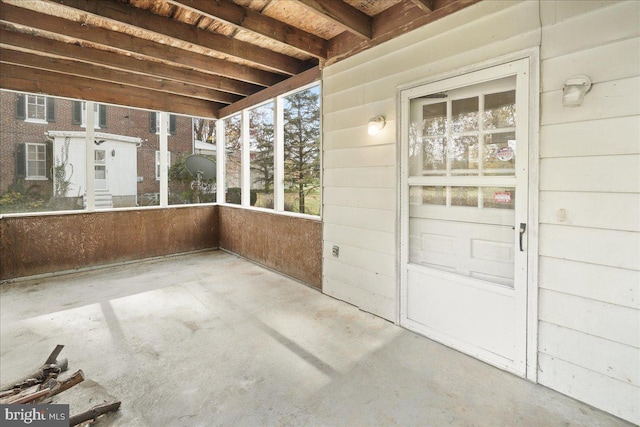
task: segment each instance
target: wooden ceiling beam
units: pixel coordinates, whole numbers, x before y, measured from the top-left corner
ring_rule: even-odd
[[[235,103],[227,106],[220,109],[219,114],[219,118],[223,118],[245,109],[281,95],[321,79],[321,72],[319,67],[315,67],[254,94],[242,99]]]
[[[284,76],[266,71],[245,66],[235,63],[144,39],[133,37],[127,34],[96,27],[89,26],[83,23],[70,21],[65,19],[2,3],[0,10],[0,21],[4,23],[15,24],[34,29],[93,43],[146,57],[192,68],[214,74],[264,86],[269,86],[283,80]]]
[[[149,31],[164,37],[199,46],[203,48],[221,53],[237,60],[268,68],[275,72],[290,75],[294,75],[308,68],[304,62],[290,56],[249,43],[209,31],[200,29],[194,26],[138,8],[129,6],[116,0],[102,0],[98,2],[91,0],[50,0],[48,1],[62,5],[61,12],[68,8],[84,12],[122,24],[126,24],[129,28]]]
[[[0,63],[17,65],[71,75],[90,78],[113,83],[118,83],[133,87],[154,90],[161,92],[184,96],[227,104],[233,103],[241,99],[240,96],[184,83],[147,76],[139,75],[123,71],[106,68],[67,59],[57,58],[3,48],[0,51]]]
[[[196,2],[192,0],[167,0],[168,3],[202,14],[212,19],[222,21],[239,29],[243,29],[285,44],[307,54],[319,59],[327,59],[327,41],[317,36],[240,5],[236,4],[229,0],[203,1]]]
[[[303,5],[309,10],[327,19],[343,28],[347,31],[361,38],[369,40],[373,38],[373,29],[372,18],[359,10],[340,0],[298,0],[299,3]]]
[[[412,2],[401,2],[374,16],[373,23],[373,40],[365,41],[361,38],[345,32],[329,40],[329,48],[326,66],[392,39],[400,35],[425,25],[477,3],[483,0],[434,0],[434,11],[428,14],[422,13],[421,9]]]
[[[65,74],[8,64],[3,64],[0,76],[0,88],[5,89],[78,99],[138,108],[202,117],[217,118],[218,111],[223,105],[219,103],[128,86],[81,77],[75,77],[71,79]]]
[[[151,77],[161,78],[244,96],[257,92],[264,87],[261,86],[189,69],[169,65],[157,62],[146,61],[109,51],[101,50],[23,33],[15,32],[0,28],[0,45],[14,49],[18,49],[37,54],[47,54],[117,69]]]
[[[433,12],[434,8],[434,1],[432,0],[411,0],[414,4],[420,8],[423,12],[428,14],[429,13]]]

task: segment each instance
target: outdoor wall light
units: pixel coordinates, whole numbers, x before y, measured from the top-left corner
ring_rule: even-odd
[[[380,115],[370,119],[368,123],[368,134],[371,135],[375,135],[379,133],[385,126],[386,122],[384,117]]]
[[[576,107],[582,105],[585,95],[591,90],[592,84],[591,80],[588,76],[582,75],[578,75],[570,78],[564,83],[562,103],[564,107]]]
[[[116,152],[115,149],[112,149],[111,153],[112,157],[115,157]]]

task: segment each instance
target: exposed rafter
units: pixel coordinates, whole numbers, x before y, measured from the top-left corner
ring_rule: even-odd
[[[249,31],[293,47],[305,53],[320,59],[326,59],[327,53],[327,41],[317,36],[242,6],[236,4],[229,0],[204,1],[196,2],[189,0],[166,0],[171,4],[193,11],[198,12],[210,18],[220,20],[237,28]]]
[[[248,67],[232,62],[212,57],[145,39],[131,37],[127,34],[98,27],[92,27],[84,24],[18,7],[3,4],[0,18],[2,22],[14,23],[35,29],[65,36],[80,40],[87,41],[128,52],[194,68],[204,70],[228,77],[264,86],[269,86],[283,80],[284,76],[253,68]]]
[[[31,53],[5,49],[0,49],[0,63],[26,66],[54,72],[83,77],[145,89],[155,90],[161,92],[228,104],[238,101],[241,97],[230,93],[199,87],[176,81],[168,81],[152,77],[101,67],[86,63],[71,60],[39,55]]]
[[[275,72],[291,75],[301,72],[308,68],[303,62],[289,56],[242,41],[199,29],[193,26],[143,10],[125,5],[115,0],[103,0],[99,2],[84,0],[48,0],[58,4],[97,16],[125,24],[133,29],[140,29],[153,32],[166,38],[166,43],[169,44],[172,39],[195,44],[204,48],[226,55],[230,58],[268,68]]]
[[[338,1],[302,0],[298,0],[301,4],[305,5],[308,9],[328,19],[344,28],[346,31],[367,39],[371,39],[373,34],[371,17],[346,3]]]
[[[482,0],[259,0],[0,0],[0,88],[74,98],[209,117],[228,114],[320,78],[322,68],[455,12]]]
[[[54,55],[58,57],[71,59],[131,72],[143,75],[172,80],[206,88],[244,96],[257,92],[263,87],[190,69],[175,67],[160,63],[141,60],[131,56],[122,55],[114,52],[94,49],[80,45],[63,42],[33,35],[0,29],[0,46],[12,49],[17,49],[42,55]]]
[[[154,110],[167,111],[206,117],[217,117],[218,111],[223,105],[209,101],[165,93],[86,78],[82,77],[64,78],[64,74],[10,64],[2,64],[2,73],[0,73],[0,85],[4,88],[26,92],[54,94],[60,96],[84,100],[91,100],[99,102],[123,105]]]
[[[415,5],[419,7],[422,11],[426,13],[430,13],[433,12],[434,8],[434,1],[432,0],[412,0]]]

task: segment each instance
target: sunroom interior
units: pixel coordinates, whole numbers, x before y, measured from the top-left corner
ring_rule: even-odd
[[[605,44],[617,53],[634,51],[640,37],[631,20],[640,14],[637,3],[620,1],[358,0],[0,0],[0,220],[1,384],[37,366],[55,344],[64,344],[69,363],[91,377],[69,397],[72,413],[94,401],[122,400],[120,410],[98,420],[103,425],[624,425],[638,421],[640,367],[626,363],[638,354],[636,329],[617,335],[615,325],[598,333],[545,319],[546,308],[538,310],[537,273],[546,258],[565,259],[536,238],[550,215],[538,214],[538,160],[555,156],[536,127],[561,123],[565,116],[544,103],[561,104],[563,71],[556,58],[571,57],[570,72],[593,60],[582,52]],[[528,91],[529,148],[529,229],[515,234],[529,269],[521,372],[409,325],[401,302],[412,271],[402,269],[414,256],[402,207],[419,192],[424,203],[505,209],[528,198],[515,191],[515,113],[482,134],[490,109],[506,116],[516,104],[517,93]],[[494,141],[497,173],[490,162],[466,162],[450,184],[437,174],[456,169],[449,161],[433,160],[431,175],[413,181],[403,144],[410,107],[423,114],[463,115],[471,107],[486,115],[471,139]],[[565,326],[622,345],[620,363],[608,369],[547,352],[543,339]],[[522,69],[495,80],[495,93],[454,103],[445,81],[513,63]],[[621,292],[637,273],[632,251],[614,263],[592,262],[623,270],[617,295],[603,300],[627,311],[614,319],[636,319],[638,285]],[[630,104],[627,80],[637,77],[637,53],[600,81],[624,80],[619,95]],[[604,41],[584,35],[559,48],[573,28],[599,23]],[[463,194],[454,193],[473,179],[465,176],[474,167],[494,183]],[[554,363],[590,369],[575,387]],[[553,172],[544,160],[540,168],[543,192]],[[633,209],[621,228],[638,231]],[[613,107],[604,119],[636,115]],[[408,99],[419,84],[437,88]],[[541,304],[551,304],[550,290],[541,290]],[[609,397],[592,390],[613,383]],[[618,155],[637,155],[638,148],[623,148]],[[626,138],[638,134],[625,120]],[[589,384],[593,372],[608,379]],[[589,96],[608,103],[597,89]],[[529,86],[516,79],[531,75]],[[582,120],[576,112],[566,122]],[[614,20],[629,17],[615,29]],[[554,199],[539,200],[555,207]]]

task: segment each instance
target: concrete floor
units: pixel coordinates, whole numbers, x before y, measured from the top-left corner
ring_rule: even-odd
[[[121,411],[96,424],[124,426],[368,426],[626,426],[630,424],[567,397],[504,372],[322,294],[296,282],[225,252],[211,251],[96,270],[87,272],[0,286],[0,354],[2,383],[21,376],[41,364],[57,343],[66,345],[61,356],[69,358],[70,372],[82,368],[89,380],[59,396],[73,401],[71,414],[92,407],[105,393],[122,400]]]

